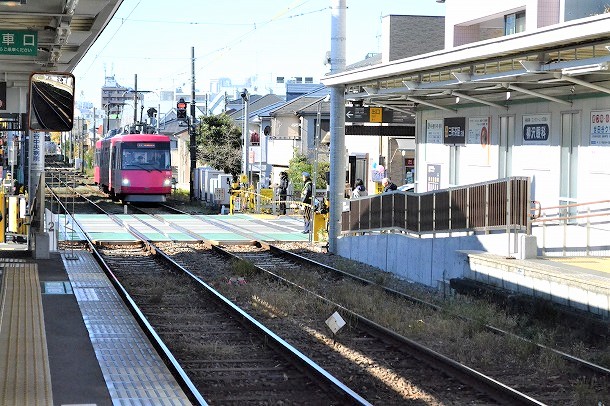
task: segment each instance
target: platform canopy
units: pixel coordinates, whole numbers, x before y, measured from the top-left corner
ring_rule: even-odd
[[[362,68],[342,72],[322,78],[322,82],[327,86],[344,85],[346,90],[346,101],[359,105],[380,106],[413,113],[423,109],[434,109],[454,113],[467,106],[486,105],[506,111],[512,104],[536,101],[548,101],[570,106],[573,99],[610,94],[610,14],[604,14],[550,26],[536,31],[497,38]]]
[[[0,82],[6,82],[6,87],[27,87],[30,73],[35,72],[61,71],[72,72],[89,48],[95,41],[118,9],[123,0],[0,0]]]

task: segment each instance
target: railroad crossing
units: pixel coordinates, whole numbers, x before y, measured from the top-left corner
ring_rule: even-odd
[[[299,217],[285,216],[237,214],[233,215],[202,215],[168,214],[157,215],[137,214],[131,215],[75,214],[73,218],[54,214],[54,218],[57,241],[83,241],[89,239],[94,242],[132,242],[142,239],[150,241],[162,241],[207,242],[227,244],[243,244],[255,240],[270,242],[307,242],[310,235],[301,233],[303,224]]]

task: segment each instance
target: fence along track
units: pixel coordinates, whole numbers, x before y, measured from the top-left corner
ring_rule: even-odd
[[[512,177],[499,180],[422,193],[400,192],[386,193],[349,200],[350,210],[342,213],[342,232],[347,234],[385,230],[395,230],[417,234],[440,232],[479,230],[487,231],[494,230],[520,230],[529,232],[530,191],[530,182],[528,177]]]

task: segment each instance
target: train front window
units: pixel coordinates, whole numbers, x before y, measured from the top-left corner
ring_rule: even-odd
[[[122,153],[122,169],[131,169],[136,170],[140,169],[151,170],[166,170],[170,168],[170,154],[169,150],[155,149],[147,149],[123,148]]]

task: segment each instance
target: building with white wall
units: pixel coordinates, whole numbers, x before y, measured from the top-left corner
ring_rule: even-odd
[[[500,2],[479,0],[461,1],[450,1],[446,2],[445,49],[452,48],[471,43],[523,32],[533,32],[541,28],[603,13],[608,11],[608,4],[603,0],[507,0]]]
[[[569,220],[572,227],[568,231],[535,223],[532,233],[537,237],[538,252],[552,255],[610,253],[608,225],[586,213],[606,214],[609,208],[610,156],[610,16],[602,2],[549,0],[519,2],[447,1],[445,49],[334,74],[322,80],[326,86],[345,86],[347,102],[412,112],[415,116],[415,176],[417,193],[514,176],[527,176],[531,182],[531,196],[537,207],[550,208],[565,204],[580,205],[553,210],[559,215],[582,214],[583,218]],[[382,149],[387,162],[393,153]],[[589,225],[597,220],[595,227]]]
[[[334,75],[324,81],[326,85],[346,84],[348,99],[366,104],[400,105],[404,100],[415,103],[417,150],[417,191],[424,192],[432,188],[479,182],[514,175],[531,176],[533,184],[532,197],[546,207],[567,202],[583,202],[602,198],[608,193],[598,185],[608,184],[610,173],[602,163],[610,158],[610,144],[606,117],[610,117],[610,77],[606,74],[610,60],[610,14],[603,14],[545,26],[532,30],[452,47],[444,50]],[[462,11],[452,16],[452,5],[447,4],[447,41],[451,41],[464,23]],[[471,21],[484,21],[486,13],[492,13],[495,19],[500,10],[489,6],[473,7],[481,2],[472,1],[469,8]],[[440,178],[439,185],[429,186],[426,177],[431,165],[438,167]],[[504,15],[515,12],[509,0]],[[446,131],[456,131],[461,135],[453,137]],[[533,15],[538,21],[542,17],[539,11]]]

